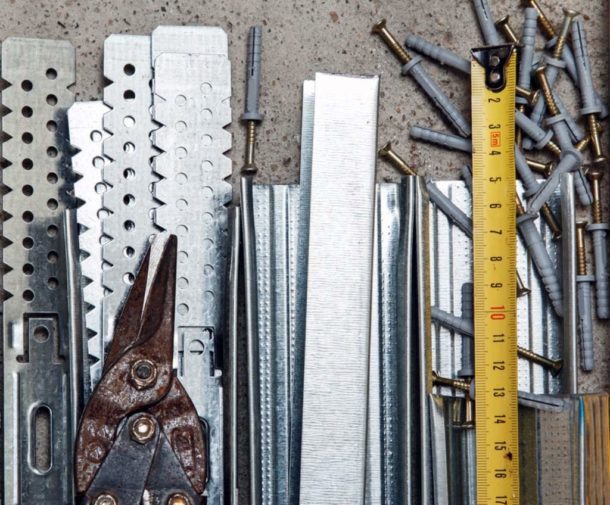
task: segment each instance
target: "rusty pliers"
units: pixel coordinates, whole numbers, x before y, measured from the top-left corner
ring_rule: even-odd
[[[82,416],[75,449],[75,479],[76,491],[86,505],[192,505],[202,505],[207,473],[206,436],[194,406],[172,368],[177,246],[176,236],[159,235],[148,250],[115,327],[112,343],[107,353],[102,376]]]

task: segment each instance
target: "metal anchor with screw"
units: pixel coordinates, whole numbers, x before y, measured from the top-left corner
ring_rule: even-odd
[[[393,35],[387,29],[385,20],[382,20],[373,26],[372,33],[378,34],[403,65],[402,71],[403,75],[410,74],[422,89],[460,134],[464,137],[469,137],[471,134],[470,122],[466,120],[462,114],[441,89],[436,82],[431,79],[421,64],[421,57],[417,56],[411,57],[407,51],[401,46]]]

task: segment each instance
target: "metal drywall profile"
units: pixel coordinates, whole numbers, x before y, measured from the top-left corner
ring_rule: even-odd
[[[293,505],[299,505],[300,467],[302,422],[303,384],[305,339],[305,327],[307,288],[307,257],[309,238],[309,215],[310,209],[311,175],[315,89],[315,82],[311,80],[306,80],[303,85],[301,137],[299,239],[297,258],[297,277],[301,281],[296,295],[297,299],[295,319],[298,328],[293,334],[291,358],[291,403],[289,471],[289,503]]]
[[[300,503],[306,505],[360,504],[364,502],[368,371],[373,244],[374,192],[379,77],[349,77],[318,73],[316,77],[308,259],[307,311],[306,324]]]

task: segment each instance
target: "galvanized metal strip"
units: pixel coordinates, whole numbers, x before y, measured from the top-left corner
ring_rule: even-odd
[[[158,231],[153,222],[151,211],[158,206],[151,192],[151,185],[160,178],[152,172],[150,160],[157,152],[152,145],[149,134],[158,127],[151,118],[152,94],[150,84],[152,77],[150,36],[112,35],[104,42],[104,75],[111,83],[104,88],[104,102],[110,109],[104,116],[103,122],[104,128],[110,135],[103,141],[103,154],[112,161],[103,167],[105,190],[102,196],[102,208],[107,210],[102,217],[102,234],[103,282],[105,293],[103,304],[103,329],[99,337],[100,341],[90,340],[89,354],[98,360],[90,367],[93,386],[99,380],[105,354],[114,332],[114,324],[135,277],[151,236]]]
[[[298,283],[297,266],[299,239],[299,229],[300,192],[298,186],[279,186],[257,185],[253,187],[254,225],[256,237],[256,250],[259,360],[258,373],[260,379],[261,445],[261,504],[284,504],[288,502],[288,464],[289,452],[291,380],[290,360],[291,344],[295,339],[294,335],[297,330],[296,315],[296,295],[303,287]]]
[[[317,74],[316,78],[307,297],[300,504],[363,504],[365,484],[366,422],[373,241],[374,188],[378,85],[378,77],[364,78]]]
[[[435,206],[430,206],[431,265],[431,305],[456,315],[460,316],[461,285],[472,280],[472,241],[460,230]],[[519,345],[552,359],[560,359],[562,355],[562,328],[549,303],[545,290],[521,240],[517,243],[518,261],[518,270],[532,293],[518,299],[518,331]],[[432,368],[441,376],[456,377],[461,365],[461,336],[439,325],[433,325],[432,351],[433,355]],[[519,390],[532,393],[562,393],[561,378],[552,376],[548,371],[523,359],[519,359]],[[465,213],[470,214],[470,195],[464,183],[455,181],[439,181],[436,186]],[[555,267],[559,269],[560,254],[559,245],[553,238],[551,232],[540,218],[537,224]],[[559,210],[559,197],[556,193],[549,202],[554,211]],[[443,394],[460,394],[441,387]],[[522,190],[519,185],[518,190],[521,194]]]
[[[162,152],[153,161],[155,171],[164,178],[154,185],[154,194],[163,204],[153,213],[156,226],[178,235],[177,298],[175,344],[178,373],[200,416],[207,421],[209,437],[209,479],[206,490],[210,505],[222,503],[224,494],[222,367],[220,361],[222,343],[225,336],[225,301],[229,250],[228,211],[227,206],[231,199],[231,186],[226,180],[231,174],[231,161],[223,154],[231,148],[231,135],[224,129],[231,121],[231,80],[227,36],[221,29],[208,27],[160,27],[152,33],[152,49],[155,79],[153,117],[161,126],[152,136],[154,145]]]
[[[68,111],[70,142],[78,151],[72,158],[73,171],[81,177],[74,183],[74,193],[79,205],[76,214],[79,231],[78,244],[80,260],[80,271],[82,275],[83,309],[90,363],[95,370],[99,370],[98,357],[103,354],[102,339],[103,326],[102,318],[104,291],[102,275],[102,246],[100,241],[102,234],[102,219],[107,213],[102,206],[102,195],[107,187],[103,180],[102,170],[109,160],[103,156],[102,148],[104,139],[108,137],[108,133],[103,129],[103,116],[110,109],[100,100],[89,102],[78,102],[72,105]],[[91,391],[94,385],[90,381],[86,388]]]
[[[11,85],[2,91],[2,105],[12,111],[2,118],[2,131],[11,138],[3,143],[2,154],[8,165],[3,170],[3,184],[12,190],[2,196],[2,211],[10,217],[3,223],[4,246],[2,286],[11,296],[3,300],[3,378],[4,504],[11,505],[37,503],[71,503],[73,498],[70,456],[75,431],[73,406],[80,392],[72,391],[71,330],[69,312],[64,222],[64,210],[74,203],[69,191],[73,188],[69,165],[66,111],[73,101],[73,94],[69,89],[75,78],[75,49],[66,41],[17,38],[9,38],[2,43],[2,78]],[[41,462],[36,455],[36,435],[32,427],[39,416],[47,418],[49,460]]]
[[[295,299],[295,327],[292,333],[293,339],[291,343],[291,377],[290,422],[289,485],[289,503],[293,505],[299,505],[301,444],[302,424],[303,382],[305,345],[305,328],[307,293],[307,258],[309,239],[309,224],[313,135],[315,88],[315,81],[304,81],[303,88],[301,134],[299,235],[297,267],[297,289]]]

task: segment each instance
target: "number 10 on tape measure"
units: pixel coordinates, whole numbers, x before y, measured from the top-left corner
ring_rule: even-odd
[[[477,505],[517,505],[519,501],[518,405],[517,391],[516,252],[515,164],[514,160],[516,52],[512,45],[472,50],[473,218],[474,293],[475,307],[475,394],[477,473]]]

